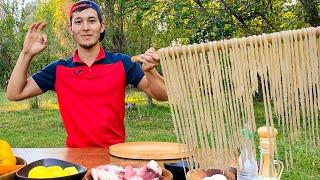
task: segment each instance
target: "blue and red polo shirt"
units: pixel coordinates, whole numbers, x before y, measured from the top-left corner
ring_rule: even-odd
[[[132,62],[130,56],[122,54],[113,54],[101,48],[94,64],[90,67],[80,61],[79,57],[76,50],[73,56],[65,60],[61,59],[50,64],[32,76],[32,77],[44,93],[49,90],[53,90],[56,92],[62,118],[67,134],[66,147],[108,147],[113,144],[120,143],[125,141],[125,129],[124,125],[125,105],[125,89],[127,84],[131,84],[137,86],[144,75],[140,64]]]

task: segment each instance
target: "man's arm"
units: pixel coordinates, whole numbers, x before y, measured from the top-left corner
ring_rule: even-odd
[[[142,79],[138,85],[138,88],[142,90],[148,94],[153,98],[160,101],[164,101],[168,100],[168,98],[164,79],[157,71],[155,68],[159,63],[159,57],[155,52],[154,48],[151,48],[146,51],[146,53],[140,56],[141,58],[140,62],[143,62],[142,67],[145,74],[145,75]]]
[[[23,52],[21,52],[16,64],[11,75],[7,88],[6,96],[9,100],[13,101],[17,101],[21,100],[38,95],[42,93],[42,91],[31,77],[29,78],[27,77],[27,73],[32,57]]]
[[[22,51],[20,53],[19,57],[11,75],[10,79],[8,83],[6,95],[7,99],[14,101],[18,101],[41,94],[42,90],[38,86],[32,78],[28,78],[28,70],[31,62],[34,56],[38,54],[47,47],[47,40],[46,36],[42,32],[46,24],[42,22],[38,23],[35,23],[30,26],[24,42]]]

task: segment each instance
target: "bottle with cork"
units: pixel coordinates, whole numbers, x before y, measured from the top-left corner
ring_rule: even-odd
[[[258,129],[258,133],[260,140],[260,163],[259,167],[258,176],[253,179],[256,180],[262,180],[266,179],[271,180],[279,180],[281,176],[284,167],[282,162],[278,160],[274,160],[276,147],[276,137],[278,133],[277,129],[274,128],[269,126],[263,126]]]

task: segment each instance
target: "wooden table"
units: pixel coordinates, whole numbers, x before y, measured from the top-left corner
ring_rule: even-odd
[[[96,166],[110,163],[110,157],[107,148],[13,148],[13,151],[15,155],[22,158],[26,160],[28,164],[41,159],[48,158],[54,158],[64,160],[75,163],[85,166],[89,169]]]
[[[26,160],[28,164],[41,159],[48,158],[54,158],[71,162],[79,164],[86,167],[90,169],[99,165],[107,164],[109,163],[123,161],[137,162],[141,163],[150,161],[148,160],[135,160],[119,158],[112,156],[110,156],[107,148],[13,148],[14,155],[22,158]],[[166,160],[158,161],[160,166],[163,166],[163,162],[176,162],[181,160],[179,159],[175,160]]]

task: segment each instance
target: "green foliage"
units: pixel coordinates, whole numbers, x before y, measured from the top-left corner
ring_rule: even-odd
[[[16,47],[21,47],[23,40],[21,36],[22,31],[20,30],[23,25],[24,21],[23,16],[20,16],[18,7],[20,3],[16,2],[10,3],[7,1],[0,1],[0,11],[3,11],[3,13],[0,17],[0,30],[1,35],[0,42],[0,87],[5,87],[7,82],[9,78],[14,65],[15,61],[19,54],[18,48]]]
[[[33,22],[38,21],[43,21],[47,23],[47,25],[44,32],[47,36],[48,40],[48,47],[40,54],[35,57],[32,63],[31,70],[32,68],[32,74],[36,72],[48,64],[58,59],[68,57],[75,49],[73,41],[69,34],[68,30],[69,18],[68,13],[69,7],[71,2],[62,0],[46,0],[44,1],[39,1],[34,12],[33,18],[34,16]]]
[[[317,18],[310,19],[314,14],[318,14],[320,5],[315,8],[305,8],[313,6],[315,1],[300,1],[293,4],[291,0],[259,1],[252,0],[228,1],[224,0],[214,1],[176,0],[169,1],[161,0],[142,1],[144,0],[113,1],[97,0],[104,12],[106,24],[106,36],[102,44],[110,51],[115,52],[126,53],[130,55],[134,55],[143,53],[150,47],[161,48],[170,46],[205,42],[264,33],[302,28],[310,26],[310,21]],[[29,25],[33,22],[39,20],[48,22],[45,32],[48,36],[49,43],[49,47],[36,58],[31,67],[33,73],[56,59],[69,56],[75,48],[73,41],[67,30],[69,22],[68,12],[70,5],[74,0],[62,1],[64,0],[37,0],[24,6],[20,1],[14,0],[11,1],[5,0],[0,2],[0,7],[1,11],[0,18],[1,32],[5,38],[1,38],[0,47],[0,87],[5,87],[8,78],[18,56],[26,33]],[[310,17],[308,20],[304,17]]]

